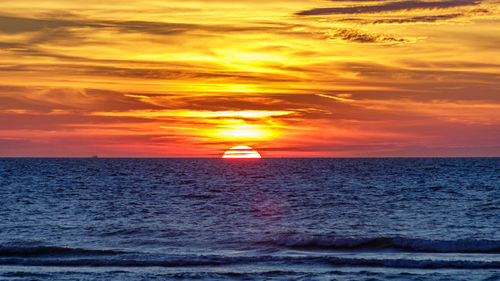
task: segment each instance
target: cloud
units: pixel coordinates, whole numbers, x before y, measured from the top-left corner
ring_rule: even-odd
[[[66,19],[39,19],[18,17],[0,16],[0,32],[11,34],[29,32],[33,32],[50,29],[83,27],[98,28],[115,28],[125,32],[141,32],[157,34],[169,34],[183,32],[198,26],[197,25],[181,23],[154,22],[142,21],[117,21],[105,20],[95,21],[76,18],[72,20]]]
[[[256,110],[234,111],[214,111],[174,110],[132,110],[134,111],[120,112],[95,112],[91,115],[103,116],[126,117],[124,116],[147,118],[175,117],[194,118],[262,118],[287,115],[294,113],[290,111],[274,111]]]
[[[71,30],[77,28],[88,28],[106,30],[114,30],[123,33],[134,33],[158,35],[172,35],[184,33],[192,31],[206,31],[212,33],[220,32],[225,33],[255,32],[276,31],[288,32],[294,28],[299,27],[301,25],[276,22],[256,22],[243,25],[209,24],[194,24],[182,22],[144,21],[98,20],[87,19],[76,15],[72,15],[67,19],[53,19],[51,18],[43,19],[7,16],[0,16],[0,32],[7,34],[15,34],[31,32],[50,32],[61,31],[72,32]]]
[[[349,29],[338,29],[340,30],[335,30],[331,32],[327,32],[326,38],[331,39],[339,39],[345,41],[357,43],[370,43],[387,44],[404,43],[411,42],[411,40],[404,38],[398,38],[386,35],[371,33],[364,32],[359,30]]]
[[[120,92],[107,90],[93,89],[56,88],[46,87],[18,87],[5,85],[0,85],[0,110],[5,109],[15,109],[26,110],[27,113],[36,112],[39,114],[44,114],[52,112],[57,112],[57,110],[67,110],[80,112],[85,112],[91,110],[103,110],[107,109],[114,110],[145,109],[157,109],[164,108],[159,106],[139,100],[135,98],[126,96],[126,94]]]
[[[63,76],[71,73],[72,77],[82,76],[83,77],[102,77],[133,78],[139,79],[181,81],[189,80],[194,81],[204,81],[214,79],[223,79],[240,83],[291,82],[296,81],[292,74],[268,73],[263,73],[248,71],[242,71],[218,69],[206,69],[187,64],[181,67],[168,66],[167,69],[163,63],[160,67],[149,68],[142,65],[140,67],[110,66],[91,64],[94,61],[90,61],[83,64],[74,63],[40,64],[12,64],[4,66],[0,66],[0,72],[32,72]]]
[[[377,20],[372,22],[374,24],[390,24],[397,23],[395,24],[414,23],[429,23],[440,22],[461,17],[488,13],[489,11],[485,9],[477,9],[469,13],[457,13],[437,15],[421,16],[417,16],[408,18],[386,19]]]
[[[316,94],[316,96],[324,97],[325,98],[332,99],[337,101],[348,102],[354,102],[355,100],[348,98],[352,96],[351,94],[341,94],[334,96],[322,94]]]
[[[330,0],[333,2],[387,2],[387,0]]]
[[[303,11],[296,13],[296,15],[303,16],[326,15],[358,14],[372,13],[389,12],[423,9],[446,9],[458,7],[477,5],[480,4],[480,0],[448,0],[444,1],[431,1],[427,2],[419,1],[409,1],[391,2],[378,5],[355,6],[349,7],[318,8]]]
[[[97,30],[104,31],[114,31],[120,33],[134,33],[158,35],[174,35],[184,33],[190,31],[208,28],[202,25],[182,23],[139,21],[101,20],[93,20],[80,17],[73,15],[66,19],[52,18],[32,18],[9,16],[0,16],[0,32],[8,35],[23,34],[28,34],[28,40],[25,42],[30,45],[50,42],[51,43],[55,42],[61,45],[65,45],[84,44]],[[89,29],[96,30],[90,33]]]
[[[403,19],[387,19],[377,20],[373,22],[373,24],[390,23],[399,23],[397,24],[406,23],[420,23],[418,22],[428,23],[442,21],[457,18],[465,15],[461,13],[455,13],[453,14],[440,15],[428,16],[421,16]]]

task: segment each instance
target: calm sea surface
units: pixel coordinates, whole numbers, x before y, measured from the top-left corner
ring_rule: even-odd
[[[406,159],[270,159],[248,160],[196,159],[7,159],[0,159],[0,280],[166,280],[170,279],[251,280],[500,280],[500,158]]]

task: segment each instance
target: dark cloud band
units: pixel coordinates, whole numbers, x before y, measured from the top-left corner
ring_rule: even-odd
[[[377,20],[373,22],[373,24],[392,23],[396,23],[400,24],[405,23],[427,23],[443,21],[456,18],[463,16],[465,15],[461,13],[455,13],[453,14],[440,15],[430,16],[421,16],[403,19],[387,19]]]
[[[447,1],[433,1],[429,2],[415,1],[406,1],[394,2],[377,5],[356,6],[350,7],[317,8],[298,12],[297,15],[304,16],[322,15],[349,14],[377,13],[382,12],[390,12],[406,10],[425,9],[445,9],[466,6],[477,5],[481,2],[477,0],[449,0]]]

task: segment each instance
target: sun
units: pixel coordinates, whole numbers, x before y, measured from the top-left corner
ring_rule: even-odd
[[[233,159],[238,158],[242,159],[244,158],[246,159],[250,158],[254,159],[258,159],[262,158],[260,154],[255,150],[252,148],[248,146],[235,146],[237,147],[233,147],[225,152],[222,156],[222,158],[231,158]]]

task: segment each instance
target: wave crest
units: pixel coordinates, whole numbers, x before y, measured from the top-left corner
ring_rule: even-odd
[[[42,258],[22,258],[16,257],[4,258],[0,258],[0,265],[46,266],[66,266],[127,267],[179,267],[202,266],[219,266],[233,264],[251,264],[264,262],[268,264],[293,265],[316,264],[321,263],[336,266],[388,267],[395,268],[420,268],[424,269],[429,268],[437,269],[444,268],[471,269],[500,269],[500,261],[476,260],[450,260],[428,259],[391,259],[383,258],[379,259],[375,258],[352,258],[325,256],[313,257],[287,256],[259,256],[249,257],[207,256],[198,256],[151,258],[127,257],[121,256],[115,257],[66,259]]]
[[[365,250],[397,250],[413,252],[452,253],[500,253],[500,240],[470,239],[448,240],[435,240],[411,238],[399,237],[383,237],[367,238],[345,237],[304,236],[302,235],[292,235],[275,239],[266,243],[270,243],[277,246],[282,246],[291,248],[312,249]]]
[[[108,250],[95,250],[76,248],[64,247],[42,246],[27,247],[17,246],[0,246],[0,257],[31,257],[54,256],[85,256],[92,255],[90,256],[103,255],[115,255],[123,253],[118,251]]]

